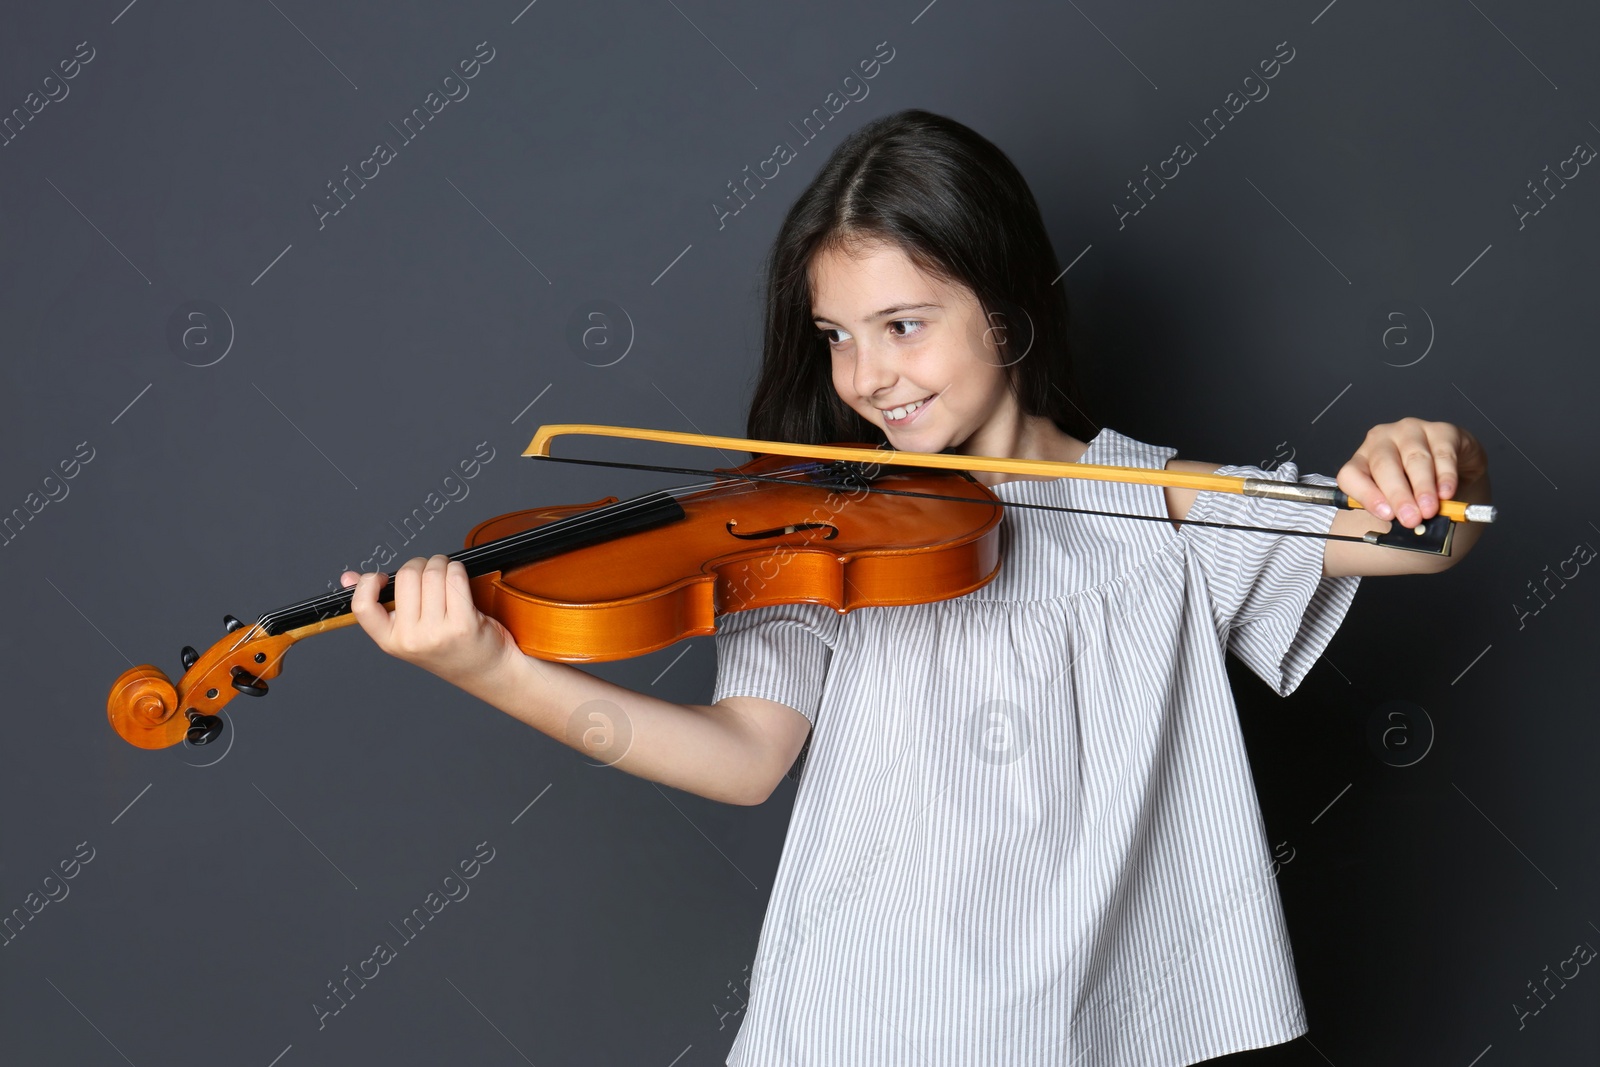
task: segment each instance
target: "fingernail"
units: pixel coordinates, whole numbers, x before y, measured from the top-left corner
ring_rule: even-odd
[[[1409,505],[1405,505],[1400,512],[1402,524],[1409,527],[1414,525],[1420,520],[1420,515],[1415,507]]]
[[[1380,518],[1389,519],[1393,517],[1392,507],[1386,502],[1379,502],[1376,507],[1376,512]]]
[[[1421,508],[1425,509],[1434,506],[1436,502],[1434,497],[1430,494],[1424,494],[1419,497],[1418,503]]]

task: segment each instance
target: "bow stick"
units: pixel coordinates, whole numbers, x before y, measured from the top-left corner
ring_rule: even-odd
[[[1072,462],[900,451],[887,447],[865,448],[837,445],[814,445],[595,424],[553,424],[540,427],[522,455],[559,461],[691,473],[717,473],[697,469],[551,457],[550,443],[559,436],[604,436],[817,459],[955,470],[1033,475],[1048,478],[1068,477],[1176,487],[1330,506],[1348,510],[1364,510],[1361,504],[1336,487],[1227,475]],[[1388,532],[1370,531],[1358,537],[1154,516],[1125,514],[1001,500],[1002,506],[1017,506],[1173,522],[1352,541],[1448,556],[1455,522],[1494,522],[1497,512],[1495,506],[1442,499],[1437,516],[1408,530],[1395,521]],[[972,502],[962,498],[868,487],[869,491]],[[755,480],[791,480],[757,475],[746,475]]]

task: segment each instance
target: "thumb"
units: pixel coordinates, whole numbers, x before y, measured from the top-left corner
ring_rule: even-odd
[[[360,626],[381,649],[388,650],[387,643],[394,624],[392,610],[378,603],[378,595],[389,577],[381,571],[361,574],[352,579],[348,577],[355,572],[345,572],[340,581],[347,586],[354,585],[351,600],[351,612]]]

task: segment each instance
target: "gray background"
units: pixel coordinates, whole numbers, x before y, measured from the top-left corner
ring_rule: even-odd
[[[95,856],[0,952],[0,1057],[8,1063],[245,1063],[720,1064],[731,1041],[795,786],[756,809],[720,805],[603,768],[344,630],[296,647],[266,700],[233,700],[229,748],[139,751],[113,734],[102,710],[111,681],[134,662],[178,672],[178,647],[214,643],[224,611],[245,618],[321,592],[486,441],[494,456],[402,555],[452,551],[477,520],[526,507],[632,494],[675,479],[520,459],[541,422],[601,422],[740,435],[760,342],[759,264],[787,207],[849,129],[906,106],[952,115],[999,144],[1031,182],[1064,267],[1077,348],[1103,424],[1194,458],[1335,473],[1372,425],[1410,415],[1465,425],[1488,447],[1501,519],[1463,565],[1442,576],[1368,579],[1326,658],[1287,701],[1230,661],[1270,836],[1295,850],[1279,877],[1313,1029],[1309,1039],[1243,1058],[1269,1064],[1574,1064],[1600,1055],[1600,978],[1582,972],[1535,1014],[1529,988],[1585,942],[1600,946],[1592,699],[1600,580],[1580,570],[1534,615],[1530,588],[1600,537],[1593,491],[1593,305],[1600,190],[1587,166],[1535,215],[1529,183],[1599,138],[1593,9],[1572,3],[1278,4],[666,3],[173,3],[114,0],[10,9],[0,41],[0,113],[10,113],[86,40],[95,56],[0,152],[4,447],[0,449],[0,514],[66,487],[2,548],[8,711],[0,768],[0,912],[18,908],[83,841]],[[485,840],[494,860],[321,1030],[312,1003]],[[683,703],[709,700],[715,666],[709,637],[595,673]],[[483,41],[495,57],[409,145],[390,130]],[[321,229],[309,203],[385,139],[398,156]],[[894,56],[809,144],[793,129],[882,43]],[[1295,58],[1210,141],[1196,127],[1286,40]],[[1181,140],[1198,156],[1121,226],[1114,205]],[[719,228],[716,205],[783,140],[799,157]],[[721,465],[716,454],[595,443],[565,453]],[[213,307],[182,344],[167,335],[194,300]],[[67,483],[44,481],[83,441],[94,455]],[[608,315],[586,349],[570,327],[598,308]]]

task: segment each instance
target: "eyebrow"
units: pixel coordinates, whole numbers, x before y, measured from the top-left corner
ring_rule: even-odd
[[[931,309],[942,309],[942,305],[927,303],[921,304],[907,305],[903,304],[890,307],[877,312],[868,317],[867,321],[871,321],[904,311]],[[813,322],[833,322],[814,312]]]

